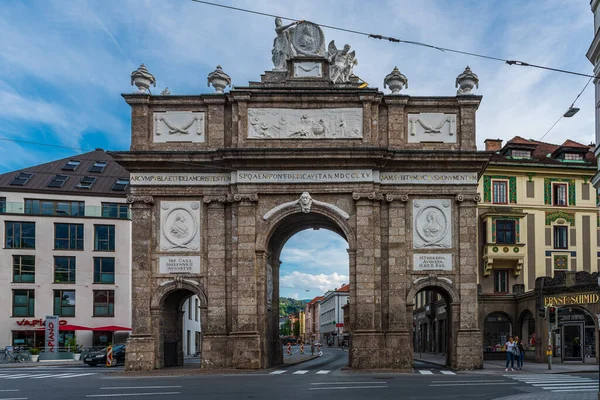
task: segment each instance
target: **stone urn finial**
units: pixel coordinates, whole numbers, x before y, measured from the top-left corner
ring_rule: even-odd
[[[171,94],[171,93],[168,87],[164,87],[166,88],[160,93],[162,96],[167,96]]]
[[[221,66],[217,65],[216,69],[208,75],[208,86],[212,85],[217,93],[223,93],[226,86],[231,86],[231,78],[223,71]]]
[[[150,87],[150,85],[154,85],[156,88],[156,81],[154,76],[149,72],[143,63],[139,68],[131,73],[131,86],[135,85],[138,89],[138,93],[145,93]]]
[[[473,95],[472,90],[474,87],[478,88],[479,79],[477,75],[472,72],[468,65],[463,72],[456,78],[456,82],[455,87],[458,87],[457,95]]]
[[[392,92],[392,94],[399,94],[403,87],[408,88],[408,80],[405,75],[400,72],[397,67],[394,67],[393,71],[385,77],[384,82],[384,89],[387,85]]]

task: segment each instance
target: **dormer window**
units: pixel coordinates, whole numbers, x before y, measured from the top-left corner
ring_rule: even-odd
[[[583,154],[579,153],[565,153],[564,156],[564,160],[575,161],[583,161]]]
[[[96,161],[93,166],[90,167],[89,172],[98,173],[104,172],[103,171],[107,164],[107,161]]]
[[[70,160],[63,166],[62,170],[71,171],[75,171],[78,166],[80,165],[81,161],[79,160]]]
[[[531,158],[531,151],[527,150],[514,150],[514,148],[511,152],[511,156],[514,158]]]
[[[23,186],[30,180],[33,175],[33,173],[22,172],[17,175],[10,183],[10,185],[19,186]]]
[[[77,188],[84,189],[91,189],[92,186],[96,180],[96,177],[85,176],[87,177],[83,177],[79,183],[78,182]]]

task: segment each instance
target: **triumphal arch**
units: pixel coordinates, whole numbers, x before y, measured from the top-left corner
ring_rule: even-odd
[[[263,73],[258,81],[223,92],[232,80],[220,66],[207,79],[217,92],[199,95],[149,94],[146,90],[155,80],[143,65],[131,75],[140,92],[123,96],[132,109],[131,151],[111,153],[131,174],[130,197],[133,236],[132,293],[132,334],[128,342],[126,369],[145,370],[182,363],[182,302],[194,293],[200,297],[202,332],[202,365],[223,368],[266,368],[283,362],[278,332],[279,258],[283,246],[293,234],[308,228],[330,229],[345,238],[349,248],[351,349],[349,356],[351,368],[413,368],[413,310],[416,293],[424,289],[436,290],[447,299],[449,315],[449,362],[456,370],[482,367],[481,335],[477,323],[477,181],[490,156],[476,151],[475,114],[482,98],[470,92],[479,79],[468,68],[449,84],[459,87],[457,95],[421,97],[400,94],[409,81],[397,68],[383,79],[391,94],[372,88],[354,74],[358,56],[348,45],[338,48],[333,40],[326,46],[321,27],[305,21],[284,26],[278,19],[272,53],[274,69]]]

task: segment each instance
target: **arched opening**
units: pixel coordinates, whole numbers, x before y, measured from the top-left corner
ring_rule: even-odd
[[[483,329],[483,339],[484,359],[493,360],[504,360],[506,357],[504,346],[510,337],[516,334],[513,330],[513,324],[511,318],[506,313],[500,312],[492,312],[485,317]]]
[[[553,332],[554,354],[555,357],[560,357],[562,361],[581,362],[595,362],[596,358],[596,323],[594,318],[585,308],[573,306],[558,308],[558,329]]]
[[[535,348],[537,341],[537,336],[536,331],[535,320],[534,316],[530,310],[524,310],[521,314],[519,318],[520,324],[520,329],[516,333],[522,341],[524,345],[524,354],[525,360],[535,360]]]
[[[350,340],[349,311],[350,281],[347,249],[352,246],[348,227],[334,215],[330,215],[327,211],[313,209],[311,213],[289,212],[274,221],[267,247],[266,278],[267,307],[266,311],[267,325],[267,366],[281,365],[288,352],[283,348],[284,342],[305,343],[305,352],[310,353],[310,345],[314,343],[337,346],[343,343],[349,346]],[[332,250],[325,245],[324,240],[335,240],[335,252],[345,252],[345,274],[336,273],[326,261]],[[301,300],[305,300],[305,304],[300,304],[301,311],[291,317],[284,310],[280,310],[280,298],[292,297]],[[285,337],[280,334],[286,328],[286,324],[290,325],[290,330]],[[292,350],[293,355],[300,352],[299,345]],[[343,291],[343,284],[347,285]]]
[[[449,293],[439,286],[428,285],[418,289],[413,299],[412,310],[412,334],[413,356],[415,363],[415,368],[422,368],[421,362],[431,362],[442,363],[451,368],[453,364],[453,353],[452,304],[452,299]]]
[[[165,283],[159,288],[153,297],[152,306],[153,319],[161,322],[153,328],[157,339],[156,356],[157,368],[176,366],[182,366],[186,355],[201,354],[202,338],[202,321],[205,317],[206,305],[206,296],[196,281],[178,279],[180,280]]]

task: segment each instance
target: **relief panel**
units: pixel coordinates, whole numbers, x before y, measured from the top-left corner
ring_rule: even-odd
[[[166,252],[189,251],[195,251],[199,250],[200,244],[200,202],[196,201],[188,202],[180,202],[162,201],[160,205],[160,251]]]
[[[169,111],[165,112],[154,112],[154,128],[153,143],[184,142],[201,143],[205,142],[205,123],[204,112],[174,111]]]
[[[249,108],[248,113],[248,138],[255,139],[344,139],[351,138],[360,139],[363,135],[363,108],[303,109],[265,108]]]
[[[427,249],[450,248],[452,247],[451,201],[447,199],[415,199],[413,202],[413,245],[414,249]]]
[[[434,142],[449,143],[456,143],[456,114],[432,113],[420,113],[418,114],[408,114],[408,127],[409,131],[408,138],[408,143]]]

